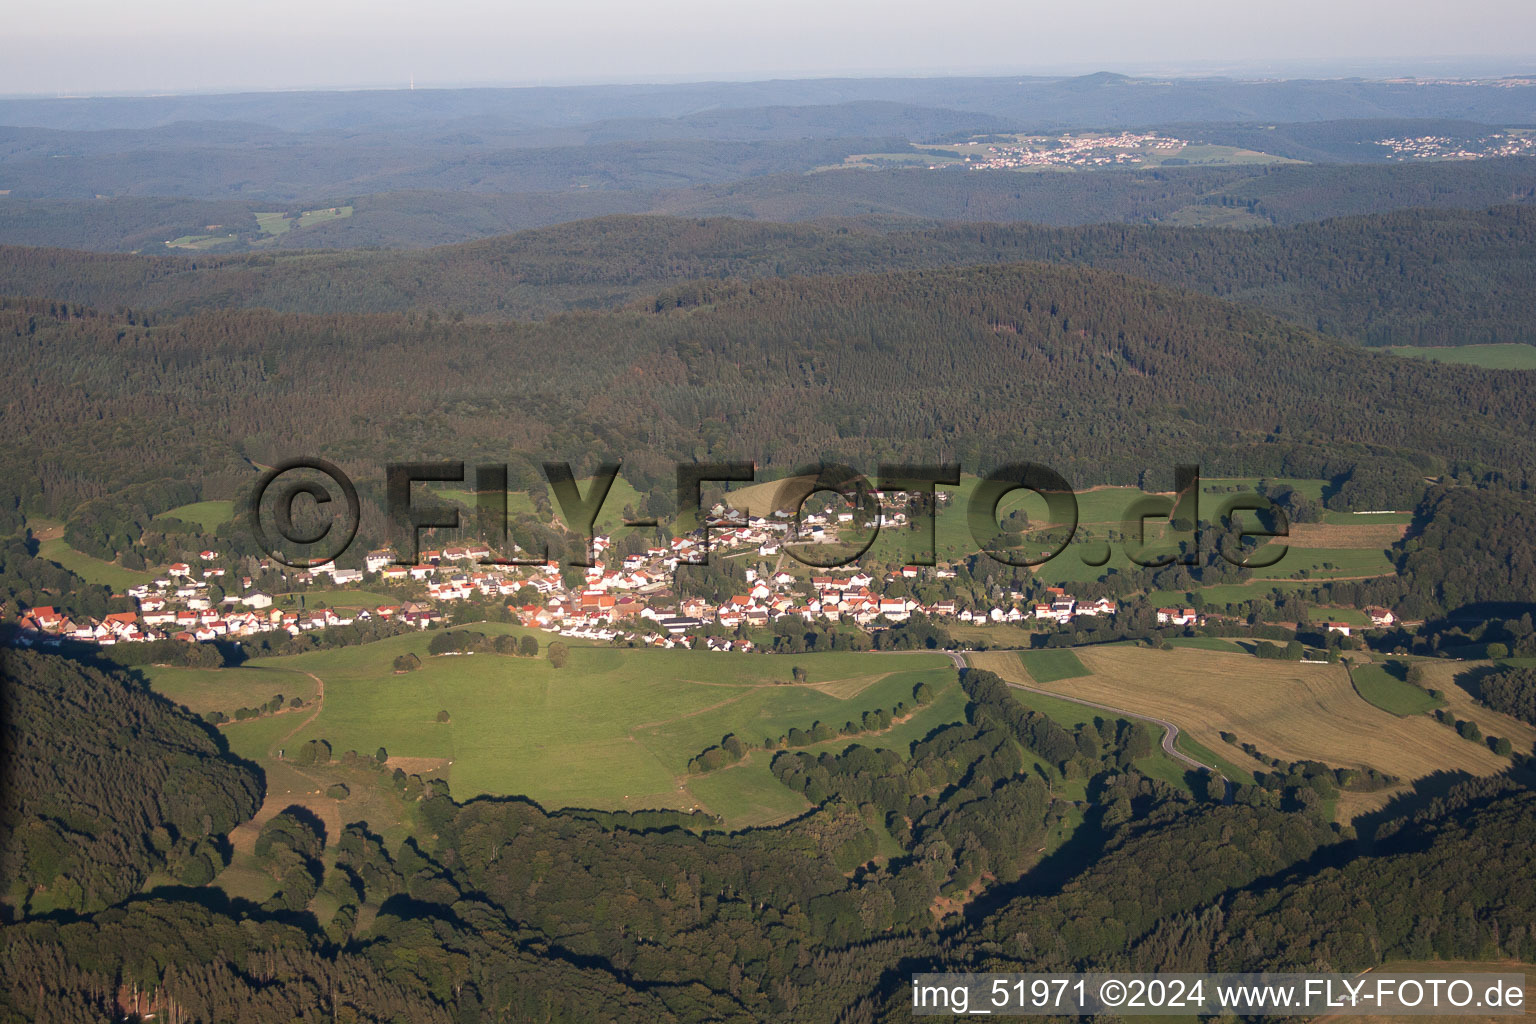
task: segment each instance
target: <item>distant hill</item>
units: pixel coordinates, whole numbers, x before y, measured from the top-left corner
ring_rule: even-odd
[[[1032,260],[1091,266],[1217,296],[1274,313],[1304,327],[1373,345],[1451,345],[1519,341],[1536,337],[1536,309],[1525,298],[1536,275],[1536,206],[1506,206],[1483,211],[1415,210],[1253,231],[1105,226],[1060,229],[992,224],[879,230],[857,223],[780,224],[722,219],[612,216],[459,245],[412,252],[349,252],[199,258],[88,254],[54,249],[0,249],[0,294],[29,295],[110,309],[125,306],[177,315],[241,305],[315,314],[422,310],[498,319],[539,317],[571,309],[613,308],[687,281],[861,273]]]
[[[675,187],[587,188],[523,191],[451,191],[433,187],[405,191],[347,190],[301,199],[169,198],[151,195],[77,199],[0,196],[0,244],[47,245],[107,251],[161,250],[164,241],[211,234],[214,251],[425,247],[459,242],[616,213],[658,213],[694,217],[732,217],[778,221],[856,218],[868,222],[1025,222],[1060,227],[1102,223],[1282,225],[1410,207],[1477,208],[1536,199],[1536,157],[1449,163],[1198,167],[1068,174],[902,170],[867,170],[780,174]],[[340,203],[353,207],[353,215],[271,236],[261,230],[256,214],[274,211],[291,213]]]
[[[819,79],[646,85],[334,92],[288,92],[150,97],[0,100],[0,124],[88,130],[157,127],[185,121],[236,121],[302,131],[413,127],[459,120],[526,128],[576,125],[617,118],[679,118],[712,110],[877,102],[926,106],[990,115],[1028,127],[1073,126],[1129,127],[1160,122],[1283,122],[1382,117],[1456,117],[1492,123],[1536,122],[1536,88],[1502,86],[1497,82],[1467,83],[1366,81],[1361,79],[1244,81],[1225,78],[1135,78],[1104,72],[1076,77],[902,78]]]

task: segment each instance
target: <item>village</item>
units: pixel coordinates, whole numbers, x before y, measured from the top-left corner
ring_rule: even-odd
[[[1016,145],[976,142],[969,142],[955,148],[956,153],[964,157],[968,170],[989,170],[1052,167],[1097,167],[1141,164],[1144,158],[1139,151],[1159,151],[1165,155],[1182,150],[1188,143],[1178,139],[1151,134],[1125,131],[1112,135],[1063,135],[1058,138],[1044,137],[1021,138]]]
[[[171,640],[193,643],[240,640],[280,630],[296,637],[308,632],[372,622],[400,623],[424,629],[452,621],[454,608],[472,602],[501,602],[513,622],[563,637],[668,648],[686,647],[725,652],[757,649],[749,634],[787,619],[825,628],[843,624],[869,631],[900,625],[916,616],[974,626],[1002,624],[1054,630],[1084,619],[1102,621],[1118,614],[1117,602],[1105,597],[1080,600],[1060,586],[1046,588],[1038,601],[1014,589],[986,607],[968,607],[952,598],[923,602],[912,596],[912,586],[956,579],[956,565],[905,565],[875,574],[854,564],[810,574],[791,572],[784,547],[790,543],[833,544],[856,517],[850,512],[808,513],[797,522],[787,510],[759,517],[717,503],[697,530],[663,545],[619,556],[609,535],[591,538],[594,565],[572,575],[556,561],[528,562],[499,557],[487,544],[470,544],[422,550],[414,563],[402,563],[394,549],[370,550],[355,569],[329,563],[293,571],[264,558],[257,563],[258,575],[238,575],[217,550],[202,550],[194,563],[173,563],[158,578],[125,591],[138,608],[77,622],[53,607],[34,607],[20,617],[18,641],[23,646],[56,646],[65,640],[104,646]],[[677,586],[678,567],[702,564],[708,556],[754,561],[742,569],[743,591],[717,601],[681,595]],[[1202,627],[1207,617],[1194,607],[1158,607],[1158,627]],[[346,589],[361,585],[402,595],[398,602],[350,608]],[[905,493],[881,496],[880,526],[906,526]],[[1372,627],[1383,628],[1397,621],[1387,608],[1368,608]],[[1328,621],[1324,630],[1350,636],[1349,623]],[[258,588],[258,579],[283,584],[277,596]]]
[[[1504,132],[1473,139],[1454,139],[1447,137],[1430,135],[1413,137],[1385,138],[1377,143],[1388,150],[1388,160],[1470,160],[1527,155],[1536,151],[1536,136],[1528,133]]]

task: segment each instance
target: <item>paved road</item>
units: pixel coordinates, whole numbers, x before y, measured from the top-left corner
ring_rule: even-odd
[[[1220,774],[1215,768],[1202,763],[1176,749],[1175,742],[1179,732],[1178,726],[1171,722],[1128,710],[1075,697],[1069,697],[1057,692],[1013,682],[1004,681],[1010,687],[1103,710],[1122,717],[1151,723],[1163,727],[1162,749],[1172,758],[1196,770],[1210,772],[1223,779],[1226,791],[1226,800],[1232,799],[1233,783]],[[946,653],[957,669],[965,669],[966,663],[962,653],[950,651]]]

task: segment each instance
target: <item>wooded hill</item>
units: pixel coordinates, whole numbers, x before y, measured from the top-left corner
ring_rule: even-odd
[[[6,879],[5,908],[10,914],[98,910],[137,893],[153,871],[164,871],[197,886],[205,883],[224,865],[223,838],[238,824],[253,816],[265,787],[258,768],[229,757],[209,730],[157,695],[117,673],[83,667],[57,657],[7,649],[3,656],[3,754],[0,758],[0,874]]]
[[[1289,225],[1417,207],[1474,209],[1536,200],[1536,158],[1514,157],[1471,161],[1381,165],[1260,165],[1168,168],[1079,173],[932,173],[919,169],[790,173],[680,187],[673,182],[646,188],[569,188],[529,191],[527,185],[493,193],[420,187],[386,192],[376,180],[339,192],[312,193],[298,199],[230,199],[227,188],[208,199],[139,195],[61,199],[26,198],[15,192],[0,202],[0,243],[117,251],[167,251],[162,243],[185,236],[235,235],[217,243],[216,252],[262,245],[266,251],[443,245],[617,213],[740,218],[785,222],[850,218],[874,226],[894,220],[933,222],[1023,222],[1060,227],[1106,223]],[[351,206],[354,214],[267,237],[255,215],[263,211],[289,214],[339,205]]]
[[[408,458],[624,458],[638,481],[671,489],[676,460],[754,458],[766,469],[785,471],[826,457],[873,469],[879,458],[954,459],[975,470],[1027,457],[1053,465],[1077,484],[1136,483],[1181,461],[1199,461],[1209,474],[1340,478],[1358,470],[1386,483],[1358,497],[1411,508],[1428,474],[1497,471],[1518,484],[1536,468],[1535,407],[1529,373],[1486,371],[1399,359],[1328,340],[1245,308],[1095,269],[1024,264],[871,275],[688,284],[628,311],[561,315],[538,323],[465,323],[414,314],[303,316],[244,310],[166,319],[25,302],[0,309],[0,346],[14,372],[0,423],[11,440],[4,478],[29,505],[67,518],[82,502],[140,482],[189,481],[222,497],[242,492],[259,465],[307,452],[338,459],[366,478],[381,476],[383,463]],[[1425,413],[1455,407],[1455,418]]]
[[[250,306],[311,313],[423,311],[497,319],[524,319],[571,309],[614,307],[690,281],[874,272],[1030,260],[1085,265],[1209,294],[1266,310],[1313,330],[1374,345],[1449,345],[1528,340],[1536,336],[1536,306],[1525,299],[1536,273],[1536,207],[1521,205],[1480,210],[1413,210],[1251,231],[1105,226],[1065,228],[986,224],[881,231],[860,224],[789,224],[619,215],[426,251],[321,253],[199,258],[91,254],[57,249],[0,248],[0,294],[33,296],[108,309],[127,307],[177,314]]]

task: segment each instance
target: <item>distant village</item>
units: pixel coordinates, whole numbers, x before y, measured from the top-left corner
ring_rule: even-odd
[[[763,518],[716,504],[699,530],[643,552],[618,557],[609,536],[593,537],[594,564],[573,587],[555,561],[532,564],[493,564],[493,550],[482,543],[423,550],[414,564],[402,564],[392,548],[370,551],[359,568],[341,568],[332,563],[295,571],[262,559],[262,579],[276,573],[290,593],[314,595],[316,608],[281,606],[275,596],[257,588],[257,576],[232,576],[219,551],[203,550],[195,563],[170,564],[162,576],[126,591],[138,608],[78,623],[53,607],[30,608],[18,621],[21,645],[55,646],[64,640],[105,645],[171,640],[197,643],[246,638],[280,630],[292,635],[379,620],[424,628],[445,622],[456,603],[487,599],[502,601],[514,622],[562,637],[727,651],[752,651],[756,645],[742,633],[792,618],[810,625],[847,623],[865,629],[899,625],[916,616],[971,625],[1001,624],[1066,626],[1078,620],[1114,617],[1118,603],[1105,597],[1080,600],[1061,587],[1046,588],[1046,600],[1032,602],[1012,591],[988,608],[969,608],[952,599],[926,602],[889,593],[898,581],[929,582],[956,578],[955,567],[906,565],[877,576],[854,565],[808,577],[785,569],[785,543],[832,543],[855,516],[848,512],[803,515],[797,530],[788,511]],[[674,586],[677,567],[701,562],[706,557],[758,556],[760,565],[777,558],[777,569],[744,568],[744,591],[720,601],[678,596]],[[325,587],[396,588],[413,596],[373,607],[320,607],[333,593]],[[1158,626],[1199,627],[1206,619],[1193,607],[1165,607],[1155,611]],[[882,505],[880,526],[906,526],[906,514]],[[1374,627],[1396,622],[1390,610],[1367,609]],[[1329,621],[1325,629],[1349,636],[1350,624]]]
[[[1389,150],[1389,159],[1404,160],[1470,160],[1500,157],[1528,155],[1536,152],[1536,135],[1505,133],[1496,133],[1476,139],[1455,139],[1434,135],[1382,139],[1378,144]]]
[[[970,142],[957,150],[970,170],[992,170],[1049,167],[1097,167],[1141,164],[1144,158],[1136,151],[1146,149],[1177,153],[1188,144],[1182,140],[1151,134],[1126,131],[1113,135],[1064,135],[1055,139],[1041,138],[1022,141],[1017,144]]]

